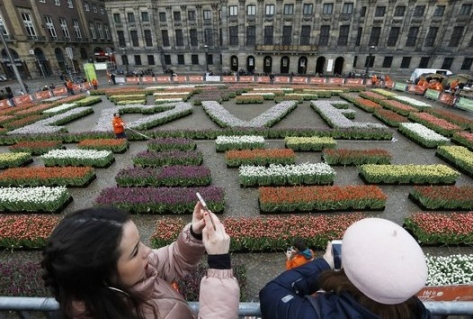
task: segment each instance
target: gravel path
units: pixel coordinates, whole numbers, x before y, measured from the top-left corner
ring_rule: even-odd
[[[240,188],[238,181],[238,169],[230,169],[226,167],[223,153],[215,153],[214,140],[197,140],[197,149],[204,154],[204,165],[210,168],[212,173],[212,185],[225,188],[226,207],[223,216],[242,217],[259,217],[257,188]],[[373,148],[387,149],[393,156],[392,164],[447,164],[435,155],[436,149],[424,149],[403,136],[393,129],[395,141],[365,141],[337,140],[337,147],[354,149]],[[115,175],[123,168],[132,166],[132,159],[135,154],[146,149],[147,141],[131,142],[130,149],[123,154],[115,154],[115,163],[106,169],[96,169],[97,179],[86,188],[71,188],[70,192],[74,200],[62,213],[66,213],[91,206],[102,189],[115,186]],[[258,291],[269,280],[284,270],[284,253],[265,253],[263,254],[234,254],[233,258],[235,262],[246,264],[249,284],[246,293],[247,301],[258,301]],[[407,198],[411,186],[389,186],[379,186],[389,197],[384,211],[371,213],[375,215],[402,224],[405,217],[411,213],[421,210]],[[304,102],[281,122],[276,124],[273,128],[288,128],[301,127],[319,129],[328,129],[328,125],[311,109],[308,102]],[[193,115],[159,126],[156,130],[202,129],[219,128],[207,116],[201,107],[194,107]],[[231,101],[223,104],[231,113],[244,120],[250,120],[275,104],[267,101],[260,105],[237,105]],[[103,103],[93,106],[95,113],[67,125],[69,132],[86,131],[96,124],[102,109],[115,107],[107,99],[103,98]],[[350,166],[335,166],[336,176],[335,185],[364,185],[363,181],[358,177],[357,168]],[[133,216],[133,218],[139,227],[144,241],[148,244],[150,235],[155,231],[155,222],[161,216],[147,215]],[[25,251],[9,252],[5,251],[0,253],[0,260],[19,259],[39,260],[40,252]],[[472,253],[472,248],[445,248],[426,248],[425,251],[438,255],[447,255],[455,253]],[[321,162],[321,153],[297,153],[297,163],[311,162],[316,163]],[[357,112],[354,121],[380,123],[377,119],[354,106],[349,107]],[[284,148],[283,140],[266,140],[266,148]],[[472,177],[462,174],[455,185],[472,185]],[[142,115],[126,113],[123,117],[125,122],[137,119]],[[471,119],[472,115],[460,110],[452,110],[457,114]],[[42,165],[41,160],[35,158],[33,165]],[[76,148],[75,144],[67,144],[66,148]],[[9,151],[6,147],[0,147],[1,152]],[[338,101],[342,99],[334,97],[330,100]],[[432,101],[435,107],[442,107]]]

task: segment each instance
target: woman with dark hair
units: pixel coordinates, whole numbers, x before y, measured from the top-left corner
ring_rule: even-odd
[[[350,319],[354,318],[375,319],[428,319],[432,316],[416,295],[425,285],[428,273],[424,254],[417,242],[405,229],[390,221],[377,218],[365,218],[351,225],[344,234],[342,241],[342,252],[340,256],[342,263],[342,270],[335,270],[331,243],[328,243],[324,256],[299,267],[286,271],[270,282],[260,291],[260,306],[263,319],[277,318],[282,319]]]
[[[199,318],[238,318],[239,286],[232,272],[229,252],[230,238],[214,213],[203,209],[199,201],[195,206],[191,223],[185,226],[175,242],[167,246],[155,250],[144,245],[140,240],[140,235],[136,226],[127,213],[115,208],[96,207],[77,211],[65,217],[54,229],[43,252],[42,268],[45,284],[59,303],[61,318],[72,319],[188,319],[197,317],[179,292],[174,289],[171,283],[189,273],[199,262],[205,251],[207,251],[209,268],[207,274],[201,281]]]

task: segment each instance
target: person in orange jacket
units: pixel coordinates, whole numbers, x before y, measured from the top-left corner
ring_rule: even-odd
[[[96,78],[92,79],[91,83],[94,89],[97,90],[98,86],[98,82]]]
[[[112,121],[112,124],[115,135],[117,139],[126,138],[125,129],[125,124],[121,118],[119,113],[114,113],[114,117]]]
[[[371,79],[372,85],[372,87],[375,87],[377,83],[377,76],[378,75],[374,74]]]
[[[296,238],[294,241],[294,247],[291,247],[286,253],[286,269],[288,270],[302,265],[314,259],[315,254],[312,250],[308,248],[304,240],[300,238]]]

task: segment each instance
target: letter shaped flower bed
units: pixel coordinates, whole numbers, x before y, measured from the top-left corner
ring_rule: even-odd
[[[303,211],[323,211],[346,210],[381,210],[385,208],[386,201],[387,197],[379,187],[370,185],[366,186],[308,186],[286,187],[259,187],[259,206],[262,213],[271,213]]]
[[[166,166],[161,168],[139,167],[124,169],[117,174],[115,178],[118,186],[123,187],[142,187],[155,186],[153,187],[165,186],[169,187],[176,186],[186,187],[193,186],[208,186],[211,182],[211,172],[209,168],[202,166],[193,166],[173,165],[171,166]]]
[[[351,150],[353,149],[324,149],[322,153],[322,158],[327,164],[332,165],[351,165],[374,164],[390,164],[392,157],[388,151],[381,149]]]
[[[153,167],[171,165],[201,165],[203,158],[203,154],[199,151],[183,151],[173,150],[171,151],[165,151],[161,152],[147,151],[139,152],[133,159],[134,165],[144,167]]]
[[[348,227],[353,223],[366,217],[363,213],[347,213],[347,214],[311,216],[310,215],[285,217],[283,216],[263,218],[258,217],[254,218],[244,218],[226,217],[221,220],[227,232],[231,238],[231,252],[259,252],[280,251],[293,244],[294,237],[298,236],[304,239],[309,247],[323,249],[326,247],[328,240],[340,239]],[[150,238],[151,247],[158,248],[169,244],[176,239],[178,235],[186,223],[182,218],[164,218],[157,221],[156,226],[156,230]]]
[[[222,188],[210,186],[212,187],[201,187],[191,188],[181,187],[169,188],[165,187],[151,188],[109,188],[103,189],[97,198],[96,203],[100,205],[111,205],[130,212],[140,214],[187,214],[192,213],[196,202],[196,192],[199,192],[205,200],[210,210],[216,213],[222,213],[225,207],[224,196],[224,191]]]
[[[57,213],[65,207],[72,198],[64,185],[59,187],[49,187],[13,188],[8,187],[4,188],[0,188],[0,210],[10,212],[37,212],[35,213],[44,212]]]
[[[307,163],[306,164],[290,165],[281,165],[271,164],[267,167],[261,166],[248,166],[244,165],[239,167],[239,181],[241,186],[244,187],[270,185],[300,185],[329,184],[333,183],[336,172],[328,164],[322,163],[311,164]]]
[[[115,160],[112,152],[103,150],[104,151],[93,150],[71,149],[66,150],[52,150],[45,154],[39,157],[44,163],[45,167],[54,166],[81,166],[100,167],[105,168],[112,164]]]
[[[228,167],[238,167],[241,165],[260,165],[279,164],[286,165],[295,163],[295,154],[293,150],[289,149],[256,149],[254,150],[234,150],[226,151],[225,156],[225,160]]]
[[[0,173],[0,186],[26,186],[30,187],[35,186],[69,186],[84,187],[88,185],[96,176],[93,168],[89,167],[28,167],[26,168],[10,168]]]
[[[404,227],[411,232],[421,245],[433,245],[437,246],[442,245],[462,245],[473,246],[473,216],[472,211],[468,213],[415,213],[404,219]]]
[[[79,142],[78,147],[80,149],[93,150],[106,151],[110,151],[114,153],[123,153],[129,148],[129,143],[127,139],[86,139]]]
[[[20,152],[16,153],[1,153],[0,156],[0,169],[8,168],[17,167],[29,164],[29,163],[33,162],[33,160],[31,154],[26,152]]]
[[[473,210],[473,189],[472,184],[468,186],[415,186],[408,197],[424,210]]]
[[[359,166],[359,175],[366,183],[387,184],[454,184],[460,175],[460,173],[445,165],[415,165],[411,164],[405,165],[382,165],[367,164]]]

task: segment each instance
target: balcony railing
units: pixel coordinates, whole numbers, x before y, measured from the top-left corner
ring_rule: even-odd
[[[44,36],[27,36],[27,39],[30,40],[37,42],[46,42],[46,37]]]

